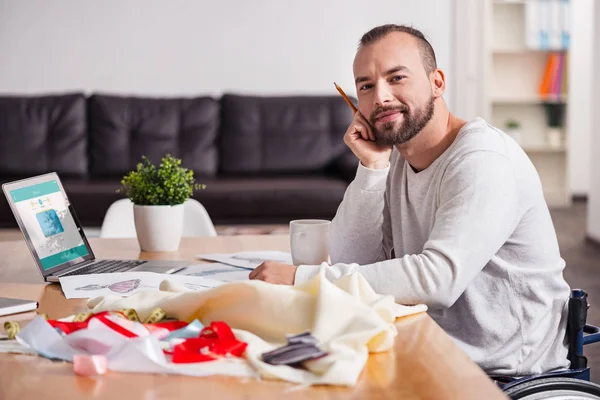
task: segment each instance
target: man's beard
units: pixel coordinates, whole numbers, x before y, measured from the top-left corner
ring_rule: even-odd
[[[425,105],[411,113],[406,105],[380,107],[374,110],[369,119],[375,140],[378,144],[393,145],[404,144],[414,137],[426,126],[433,116],[434,112],[434,100],[431,95],[429,99]],[[386,122],[381,129],[377,129],[376,124],[376,115],[386,111],[400,111],[403,115],[403,121],[397,127],[395,121]]]

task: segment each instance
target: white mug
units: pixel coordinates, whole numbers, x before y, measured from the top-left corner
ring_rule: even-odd
[[[331,222],[327,220],[311,219],[304,219],[302,220],[295,220],[290,222],[290,240],[292,261],[294,265],[319,265],[323,262],[329,262],[329,230]]]

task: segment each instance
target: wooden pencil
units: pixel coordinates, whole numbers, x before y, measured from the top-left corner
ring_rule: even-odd
[[[340,94],[351,108],[355,114],[357,111],[357,109],[352,102],[338,84],[334,82],[334,84],[336,88]]]

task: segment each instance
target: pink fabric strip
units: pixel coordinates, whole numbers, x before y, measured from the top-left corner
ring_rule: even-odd
[[[106,373],[107,369],[107,358],[103,355],[89,355],[79,354],[73,356],[73,370],[75,374],[86,376],[98,375],[102,375]]]

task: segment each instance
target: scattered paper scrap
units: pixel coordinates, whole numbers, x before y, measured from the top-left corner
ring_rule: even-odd
[[[36,351],[20,343],[15,339],[10,340],[6,339],[2,339],[4,340],[0,340],[0,353],[13,353],[24,354],[37,355]]]
[[[227,254],[221,253],[197,255],[201,259],[215,261],[232,266],[234,266],[253,270],[265,261],[275,261],[288,264],[292,264],[291,254],[289,253],[278,251],[246,251],[242,252]]]

